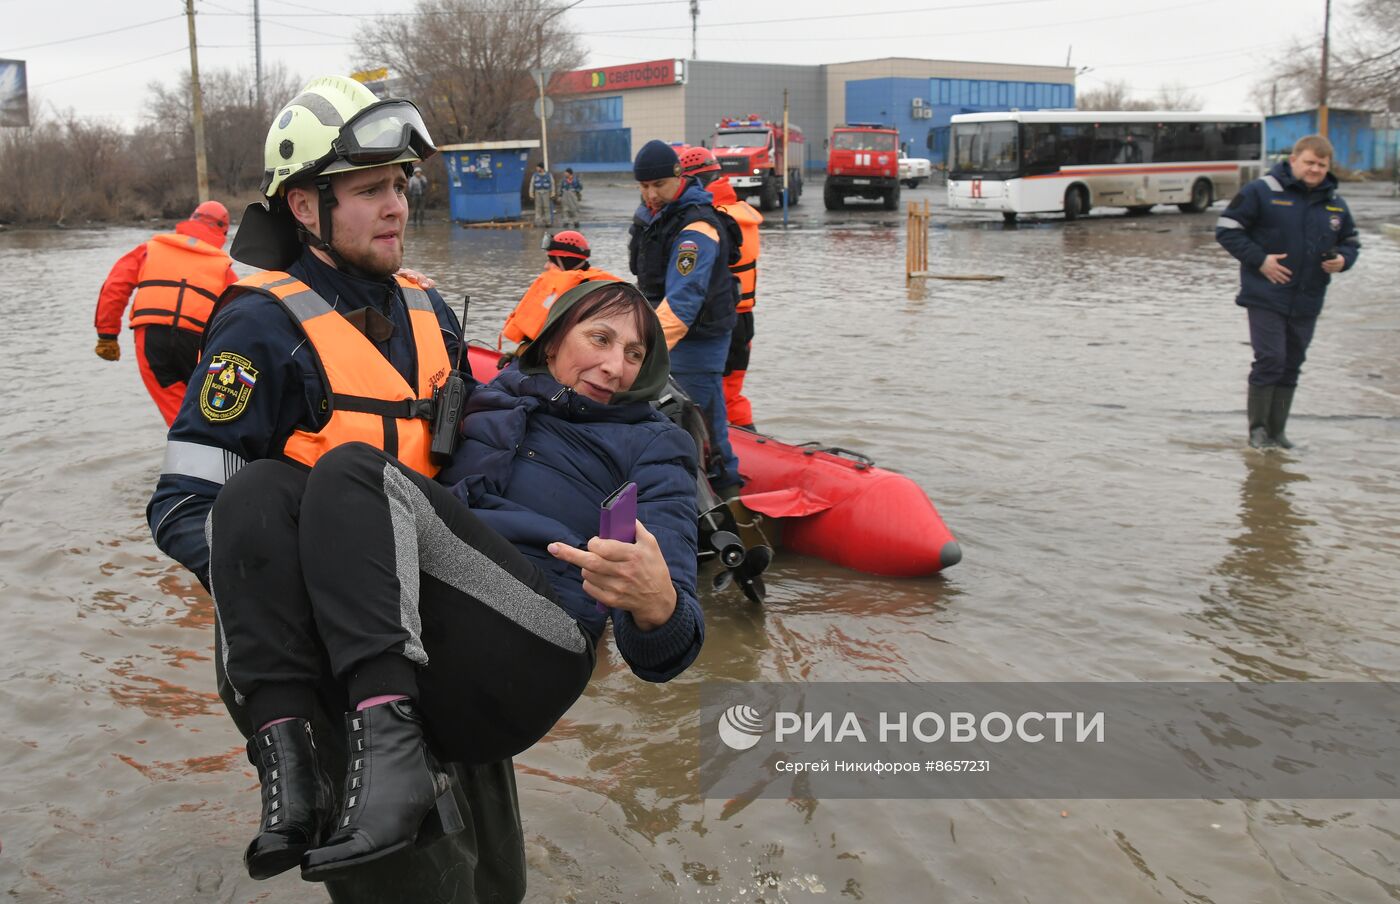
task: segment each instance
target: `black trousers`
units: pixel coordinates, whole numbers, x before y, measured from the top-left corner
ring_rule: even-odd
[[[1249,379],[1250,384],[1258,386],[1296,387],[1302,365],[1306,358],[1307,349],[1313,337],[1317,316],[1291,316],[1256,307],[1247,307],[1248,319],[1254,358]]]
[[[207,526],[211,557],[210,582],[222,638],[219,656],[230,687],[248,708],[254,727],[285,715],[308,717],[327,679],[343,689],[345,710],[369,696],[404,693],[420,703],[435,751],[444,759],[482,765],[511,756],[539,741],[581,694],[594,668],[595,648],[576,622],[558,605],[544,575],[445,488],[368,445],[348,443],[323,456],[311,471],[271,459],[252,462],[231,478],[217,498]]]

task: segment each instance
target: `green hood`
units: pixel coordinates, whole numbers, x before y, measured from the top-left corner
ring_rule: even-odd
[[[615,394],[611,403],[652,402],[659,398],[666,386],[670,369],[669,354],[659,321],[649,303],[644,302],[646,315],[656,322],[653,338],[648,347],[645,359],[630,390]],[[636,291],[632,285],[622,280],[591,280],[574,287],[559,298],[551,307],[539,336],[530,346],[537,345],[541,348],[547,343],[555,326],[565,313],[591,293],[608,286],[623,285]],[[526,358],[533,358],[526,348],[521,353],[521,371],[527,374],[548,373],[547,363],[541,361],[527,363]]]

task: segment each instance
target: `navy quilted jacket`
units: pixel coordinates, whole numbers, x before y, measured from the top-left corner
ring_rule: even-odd
[[[683,671],[698,655],[704,636],[703,616],[696,595],[697,549],[696,460],[693,439],[643,401],[604,405],[568,390],[546,373],[524,374],[514,363],[489,384],[475,387],[466,405],[464,443],[450,468],[440,475],[483,521],[509,540],[548,576],[564,608],[597,640],[611,617],[618,649],[637,676],[650,681],[666,681]],[[638,519],[657,537],[679,597],[671,620],[650,632],[641,632],[625,610],[599,613],[594,601],[583,592],[581,572],[548,554],[546,545],[556,540],[582,548],[598,531],[600,503],[627,480],[638,483]]]
[[[1244,186],[1216,222],[1215,239],[1241,262],[1241,289],[1236,302],[1243,306],[1260,307],[1291,316],[1316,316],[1320,313],[1331,276],[1321,268],[1322,256],[1334,250],[1344,258],[1346,270],[1355,264],[1360,248],[1356,228],[1346,203],[1337,195],[1337,179],[1329,172],[1320,186],[1312,190],[1294,177],[1286,160],[1275,165],[1267,175]],[[1292,271],[1292,279],[1282,286],[1271,283],[1257,270],[1268,254],[1286,254],[1280,263]]]

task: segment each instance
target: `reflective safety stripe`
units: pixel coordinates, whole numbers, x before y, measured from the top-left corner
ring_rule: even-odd
[[[1263,182],[1274,192],[1283,192],[1284,188],[1280,182],[1274,176],[1267,174],[1261,177]]]
[[[684,228],[681,232],[696,232],[706,236],[718,243],[719,239],[718,231],[711,225],[703,221],[693,221]]]
[[[669,301],[663,300],[656,309],[656,313],[661,323],[665,339],[668,349],[673,349],[678,342],[687,334],[689,327],[672,311]]]
[[[167,443],[166,451],[161,473],[194,477],[219,485],[223,484],[247,462],[234,452],[219,447],[173,440]]]
[[[1221,216],[1217,221],[1214,228],[1221,229],[1243,229],[1244,225],[1231,218]]]

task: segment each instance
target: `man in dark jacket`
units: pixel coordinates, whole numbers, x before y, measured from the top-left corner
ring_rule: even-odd
[[[436,341],[443,362],[456,357],[461,328],[439,295],[396,282],[407,216],[405,166],[435,153],[421,120],[406,101],[380,101],[359,83],[336,76],[312,81],[278,116],[267,136],[263,190],[268,205],[250,204],[231,252],[236,259],[253,266],[290,274],[273,287],[296,279],[333,309],[315,321],[350,325],[357,348],[329,342],[317,353],[315,333],[289,315],[294,308],[243,281],[228,290],[204,335],[201,362],[169,435],[164,465],[146,514],[157,545],[210,588],[211,544],[217,557],[221,538],[205,533],[209,514],[227,481],[248,463],[262,458],[305,461],[319,436],[330,449],[340,421],[357,410],[330,387],[336,376],[373,371],[412,388],[440,375],[420,373],[424,350]],[[449,765],[455,779],[453,790],[468,829],[421,848],[408,848],[357,870],[354,877],[326,883],[333,901],[515,902],[524,894],[524,854],[512,764],[508,759],[482,766]],[[315,718],[316,754],[331,775],[343,774],[347,748],[331,724],[345,704],[344,688],[322,687]],[[267,734],[228,681],[221,655],[215,663],[220,694],[243,735]],[[255,879],[295,865],[295,857],[270,856],[263,831],[244,857]],[[407,441],[414,421],[385,417]],[[286,567],[295,557],[269,556],[264,572]],[[376,135],[404,142],[392,153],[375,141]],[[280,802],[294,810],[285,787]],[[215,649],[222,649],[224,637],[220,624]],[[216,607],[223,592],[215,585]]]
[[[734,221],[714,210],[712,196],[694,180],[681,176],[679,159],[673,147],[656,139],[645,144],[634,161],[634,173],[643,201],[635,213],[630,235],[629,262],[640,289],[657,310],[671,353],[672,376],[706,415],[712,443],[722,458],[719,472],[710,474],[712,484],[723,498],[735,495],[741,483],[737,460],[728,441],[728,421],[722,382],[738,300],[738,283],[728,266],[736,261],[741,239]]]
[[[1360,248],[1355,225],[1346,203],[1337,195],[1337,178],[1328,172],[1335,152],[1326,137],[1312,134],[1297,141],[1287,162],[1276,164],[1267,175],[1243,187],[1216,223],[1216,238],[1241,264],[1241,289],[1235,303],[1247,308],[1254,359],[1250,375],[1247,407],[1249,442],[1253,448],[1294,446],[1284,433],[1302,365],[1332,275],[1354,266]]]

